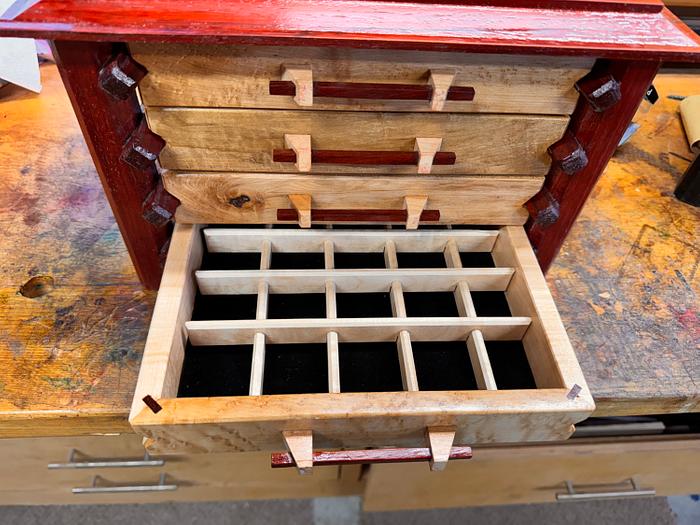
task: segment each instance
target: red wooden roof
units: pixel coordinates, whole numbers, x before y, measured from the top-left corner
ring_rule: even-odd
[[[557,55],[584,55],[613,58],[654,59],[681,61],[700,61],[700,39],[656,0],[442,0],[441,4],[423,0],[408,2],[369,0],[41,0],[13,20],[0,21],[0,35],[25,36],[62,40],[147,41],[316,45],[448,50]]]

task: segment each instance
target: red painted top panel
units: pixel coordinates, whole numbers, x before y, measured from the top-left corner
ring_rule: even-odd
[[[552,5],[558,8],[522,7],[522,0],[511,0],[517,7],[507,7],[504,0],[483,0],[480,5],[451,2],[439,4],[422,1],[407,2],[363,0],[42,0],[14,20],[0,22],[0,35],[31,36],[52,39],[116,41],[156,41],[218,43],[245,43],[399,48],[558,55],[584,55],[618,58],[700,61],[700,39],[665,8],[658,10],[658,1],[542,0],[537,5]],[[586,3],[593,7],[581,9]]]

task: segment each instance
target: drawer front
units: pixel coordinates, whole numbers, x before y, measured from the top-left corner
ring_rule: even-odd
[[[540,189],[544,177],[439,177],[431,176],[409,177],[366,177],[309,175],[214,173],[201,174],[169,171],[163,174],[163,179],[166,189],[181,201],[177,214],[177,221],[187,223],[223,223],[234,224],[251,223],[266,224],[290,222],[289,211],[296,222],[289,195],[307,194],[310,198],[313,223],[350,222],[354,223],[393,222],[407,222],[401,214],[407,196],[420,195],[427,197],[424,209],[434,213],[424,224],[524,224],[528,216],[522,205]],[[386,211],[395,215],[373,215],[367,210]],[[335,211],[349,211],[343,215],[331,214]],[[288,215],[279,215],[286,210]]]
[[[474,97],[471,101],[446,100],[442,110],[448,112],[468,112],[556,114],[565,115],[572,113],[577,97],[573,84],[591,69],[593,61],[587,58],[561,57],[524,57],[390,50],[370,50],[304,47],[240,46],[200,46],[131,43],[130,47],[133,57],[148,69],[148,74],[140,84],[143,101],[149,106],[227,107],[323,110],[390,111],[428,112],[432,110],[431,96],[418,95],[422,100],[390,99],[382,97],[409,96],[399,94],[407,87],[430,87],[430,71],[454,74],[449,86],[474,88]],[[310,72],[308,80],[318,83],[310,106],[300,106],[292,94],[275,95],[270,93],[271,82],[283,81],[285,68],[301,68]],[[367,93],[367,84],[396,85],[395,89]],[[336,90],[323,92],[323,86]]]
[[[184,170],[298,173],[302,170],[314,173],[371,173],[418,174],[417,139],[440,139],[434,159],[422,173],[443,174],[506,175],[545,175],[549,166],[548,147],[560,139],[568,123],[568,117],[501,115],[389,113],[274,111],[231,109],[151,108],[147,110],[150,128],[165,139],[167,145],[159,156],[163,168]],[[296,147],[293,140],[285,139],[285,135],[303,137],[311,151],[308,165],[304,168],[300,162],[307,153]],[[442,153],[448,158],[442,164],[438,159]]]
[[[364,510],[377,511],[552,502],[557,501],[557,495],[567,494],[566,481],[571,482],[576,492],[588,493],[584,499],[601,499],[611,492],[622,493],[619,497],[634,497],[634,489],[628,480],[633,479],[640,490],[653,489],[658,496],[689,494],[700,492],[700,479],[697,475],[697,467],[700,462],[700,440],[682,440],[576,444],[508,448],[476,449],[472,460],[467,463],[453,462],[439,475],[432,474],[420,465],[375,465],[370,469],[364,500]]]
[[[568,438],[575,424],[593,411],[593,403],[523,228],[508,227],[497,230],[420,230],[416,232],[371,230],[209,229],[204,232],[207,255],[198,226],[176,224],[141,368],[130,419],[133,428],[147,437],[149,449],[163,453],[273,450],[282,448],[289,432],[303,434],[313,446],[332,448],[424,445],[426,428],[445,427],[457,444],[554,440]],[[356,253],[378,256],[385,268],[352,265]],[[482,291],[502,302],[495,309],[481,308]],[[432,349],[450,356],[436,361],[424,352]],[[518,362],[523,376],[512,376]],[[423,256],[433,261],[420,264]]]
[[[187,456],[150,457],[154,461],[162,461],[162,465],[143,463],[144,451],[141,437],[135,434],[126,434],[117,436],[10,439],[0,441],[0,454],[3,458],[5,475],[0,476],[0,505],[41,504],[151,503],[167,501],[186,501],[297,498],[321,497],[358,494],[362,491],[358,466],[318,468],[314,475],[300,479],[292,470],[271,470],[269,453],[218,454]],[[111,486],[119,491],[107,493],[91,491],[94,476],[99,476],[97,488]],[[173,490],[157,490],[163,473],[163,484],[170,485]],[[72,490],[77,488],[89,491],[76,494]],[[73,457],[69,459],[70,450],[77,450]],[[130,461],[132,466],[124,467],[124,461]],[[93,461],[93,466],[84,463]]]

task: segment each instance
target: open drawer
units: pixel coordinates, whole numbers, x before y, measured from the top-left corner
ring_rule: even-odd
[[[522,227],[507,226],[500,229],[386,229],[202,228],[197,225],[176,224],[146,346],[130,418],[134,430],[146,436],[146,448],[161,453],[273,450],[284,448],[284,436],[312,436],[314,448],[422,447],[428,430],[438,428],[458,444],[562,440],[571,434],[574,424],[592,413],[594,404],[542,274]]]

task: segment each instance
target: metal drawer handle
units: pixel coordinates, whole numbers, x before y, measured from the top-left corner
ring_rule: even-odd
[[[98,460],[92,459],[88,459],[80,461],[75,460],[75,455],[84,455],[75,449],[70,449],[68,460],[66,463],[52,463],[48,464],[48,469],[72,469],[95,468],[117,468],[140,467],[160,467],[165,464],[165,460],[161,459],[151,459],[150,455],[146,452],[143,459],[124,459],[106,460],[102,459]]]
[[[93,494],[116,493],[149,492],[155,492],[172,491],[177,490],[178,485],[165,483],[166,473],[161,473],[158,484],[130,485],[117,485],[101,484],[106,480],[97,474],[93,478],[91,487],[76,487],[72,489],[72,494]]]
[[[633,477],[622,482],[622,484],[630,484],[631,490],[624,490],[604,492],[578,492],[575,487],[572,481],[567,480],[566,483],[567,493],[556,493],[556,501],[566,501],[597,500],[609,499],[628,498],[656,496],[656,489],[640,489]]]

